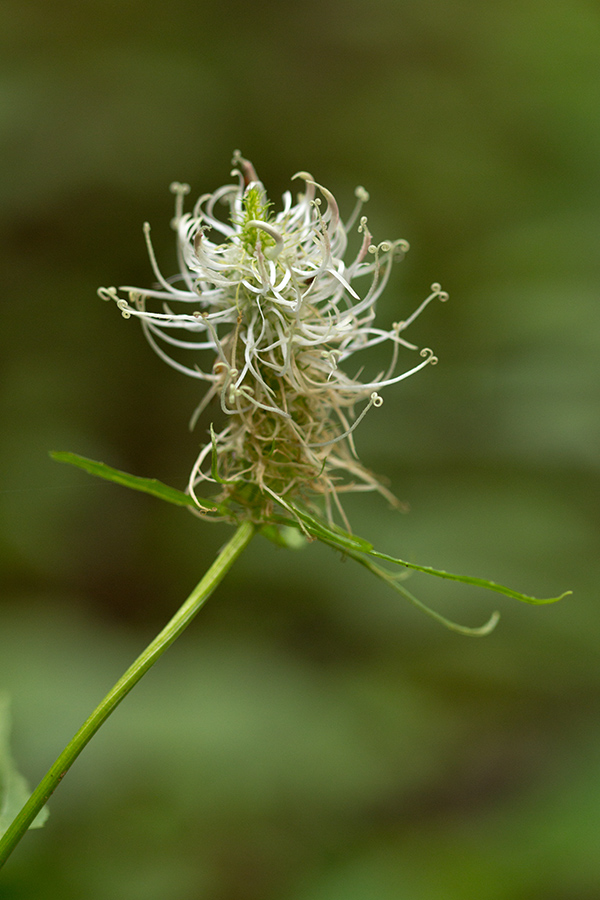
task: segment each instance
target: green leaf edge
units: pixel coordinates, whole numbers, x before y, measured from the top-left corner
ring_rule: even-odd
[[[489,635],[495,628],[500,618],[500,613],[494,610],[487,622],[480,626],[473,627],[461,625],[432,609],[416,597],[396,580],[396,576],[373,563],[369,558],[362,557],[350,551],[350,556],[382,580],[395,591],[399,593],[414,606],[435,620],[454,632],[471,637],[480,637]]]
[[[0,690],[0,838],[5,833],[14,817],[29,797],[31,793],[27,781],[17,768],[12,755],[10,745],[11,720],[10,713],[10,698],[7,692]],[[49,810],[45,807],[38,813],[28,829],[37,829],[43,827],[49,815]]]
[[[198,508],[193,498],[181,491],[165,484],[156,479],[135,476],[109,466],[101,462],[95,461],[71,452],[51,451],[50,455],[54,460],[78,467],[90,474],[156,497],[172,504],[192,508]],[[218,507],[208,501],[199,500],[198,504],[203,510],[213,512],[218,511]]]
[[[521,593],[493,581],[472,576],[464,576],[409,562],[375,550],[372,544],[355,535],[331,526],[298,508],[288,504],[313,536],[330,544],[335,544],[339,549],[363,552],[368,556],[438,577],[481,587],[533,605],[544,605],[556,602],[573,593],[569,590],[556,597],[548,598],[538,598]]]
[[[570,589],[558,596],[550,598],[538,598],[518,592],[510,588],[493,581],[472,576],[463,576],[426,566],[422,566],[412,563],[372,550],[369,555],[404,567],[442,578],[476,586],[500,593],[511,598],[533,605],[545,605],[555,603],[573,593]]]

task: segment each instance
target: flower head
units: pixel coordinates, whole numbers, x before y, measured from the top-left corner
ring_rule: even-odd
[[[354,210],[347,223],[342,222],[334,196],[304,171],[296,175],[304,184],[295,204],[289,191],[284,194],[282,210],[275,212],[251,163],[236,152],[234,162],[235,181],[199,198],[191,213],[182,211],[189,186],[173,183],[179,274],[166,280],[160,272],[153,251],[148,223],[143,228],[157,284],[151,289],[129,287],[99,289],[101,298],[115,300],[124,317],[139,317],[150,345],[174,369],[207,383],[207,389],[192,418],[192,425],[211,400],[218,401],[224,419],[222,427],[201,450],[190,475],[189,490],[193,497],[202,482],[218,484],[220,505],[259,521],[268,520],[274,500],[285,508],[288,500],[297,498],[309,504],[314,495],[322,495],[330,521],[335,506],[346,522],[338,495],[345,491],[376,490],[395,501],[380,481],[358,461],[352,433],[370,408],[383,404],[379,391],[438,361],[430,349],[424,348],[416,365],[397,372],[399,350],[419,351],[401,335],[433,298],[447,299],[439,284],[432,285],[431,293],[411,315],[386,330],[375,326],[375,305],[388,280],[392,264],[409,249],[405,240],[373,244],[366,217],[359,214],[369,194],[359,186]],[[391,345],[390,359],[386,370],[365,381],[347,371],[352,355],[385,342]],[[345,262],[349,231],[358,223],[360,247],[350,262]],[[224,204],[229,214],[220,218],[216,209]],[[360,293],[353,284],[365,285]]]

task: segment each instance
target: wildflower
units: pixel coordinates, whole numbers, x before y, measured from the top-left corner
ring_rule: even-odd
[[[375,490],[397,503],[381,481],[358,461],[352,434],[369,410],[383,403],[379,391],[438,361],[429,348],[420,349],[401,335],[434,298],[447,299],[439,284],[410,316],[387,330],[374,326],[376,303],[389,280],[391,265],[409,250],[406,240],[374,242],[361,206],[369,199],[365,188],[356,188],[356,205],[348,221],[343,224],[334,196],[304,171],[294,176],[305,184],[295,203],[289,191],[284,194],[282,210],[275,212],[251,163],[235,152],[233,174],[238,180],[200,197],[190,214],[183,211],[188,185],[176,183],[170,186],[177,200],[173,225],[177,233],[179,275],[166,279],[155,260],[148,223],[143,228],[157,284],[152,288],[100,288],[100,297],[114,300],[125,318],[137,317],[153,350],[174,369],[206,383],[208,388],[192,417],[191,428],[211,400],[218,400],[224,419],[223,426],[201,450],[191,472],[188,489],[193,498],[202,483],[218,484],[220,508],[262,523],[270,518],[274,501],[288,510],[287,501],[298,500],[310,505],[315,495],[322,495],[330,523],[335,509],[348,525],[338,496],[341,492]],[[352,355],[386,342],[392,347],[388,367],[369,380],[347,371]],[[358,223],[361,244],[354,258],[345,263],[349,231]],[[420,352],[417,364],[397,372],[400,350]],[[221,219],[215,210],[219,204],[229,206],[229,216]],[[359,281],[367,286],[360,294],[353,285]],[[199,365],[208,352],[209,364]]]

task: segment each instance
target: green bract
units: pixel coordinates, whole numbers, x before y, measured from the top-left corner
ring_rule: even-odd
[[[467,635],[482,636],[494,629],[500,615],[495,611],[486,624],[480,627],[474,628],[459,625],[427,607],[398,581],[398,574],[379,566],[374,560],[382,560],[394,565],[443,578],[485,588],[533,605],[554,603],[572,593],[568,591],[556,597],[540,599],[521,593],[492,581],[476,577],[459,575],[405,561],[375,550],[372,544],[362,538],[337,527],[299,507],[282,500],[281,508],[293,517],[289,520],[275,511],[269,523],[263,526],[262,533],[279,545],[294,549],[301,545],[298,540],[291,537],[289,533],[294,526],[297,533],[303,533],[310,538],[319,540],[355,560],[384,581],[411,603],[454,631]],[[83,469],[89,473],[155,496],[179,506],[186,505],[193,509],[194,502],[191,497],[154,479],[142,478],[128,474],[72,453],[54,452],[51,456],[58,461],[65,462]]]

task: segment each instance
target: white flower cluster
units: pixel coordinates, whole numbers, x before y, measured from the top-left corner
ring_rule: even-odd
[[[438,283],[416,311],[387,331],[374,326],[375,305],[388,280],[392,263],[406,252],[408,245],[404,240],[374,244],[361,209],[369,194],[361,187],[356,189],[357,204],[349,220],[343,224],[334,196],[304,171],[294,176],[305,182],[295,204],[290,192],[284,193],[282,211],[274,213],[252,164],[236,152],[234,159],[236,182],[200,197],[190,214],[182,212],[188,185],[174,184],[179,275],[167,279],[160,273],[152,247],[148,223],[143,227],[157,284],[151,289],[128,287],[99,289],[100,297],[115,300],[124,317],[138,316],[150,345],[171,367],[210,385],[192,418],[192,426],[211,399],[218,397],[227,424],[201,451],[192,472],[189,487],[192,496],[201,481],[219,483],[222,499],[236,499],[260,518],[267,514],[274,499],[300,495],[308,501],[311,493],[324,494],[329,518],[332,500],[344,516],[337,496],[340,491],[376,489],[393,499],[376,478],[359,463],[351,434],[369,408],[383,403],[378,391],[437,361],[430,348],[421,349],[419,364],[397,374],[399,349],[419,350],[400,335],[434,298],[447,299]],[[355,353],[385,342],[392,344],[388,368],[367,382],[347,373],[347,362]],[[344,263],[350,229],[357,223],[362,240],[353,261]],[[361,298],[352,283],[367,278],[369,283]],[[209,366],[199,366],[198,351],[210,353]],[[219,218],[216,207],[228,206],[228,216]],[[354,405],[366,400],[363,410],[356,416]],[[240,485],[254,485],[255,491],[240,491]],[[192,351],[193,363],[181,360]]]

